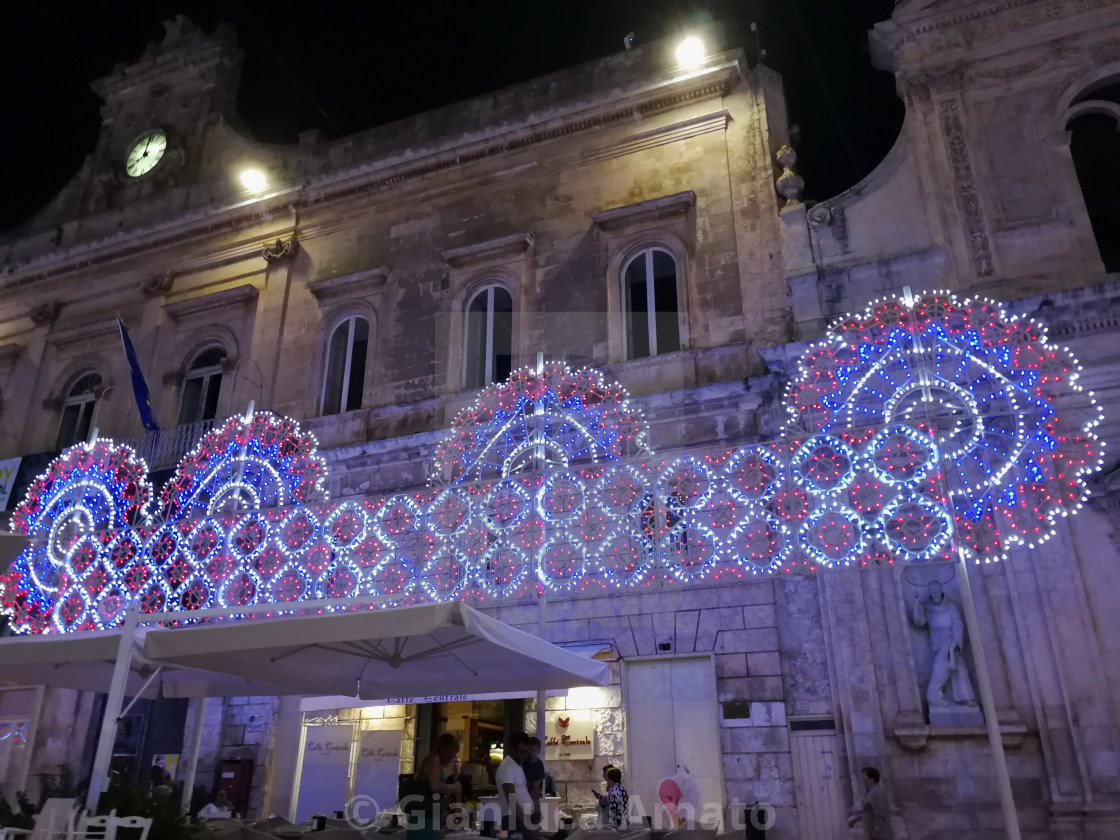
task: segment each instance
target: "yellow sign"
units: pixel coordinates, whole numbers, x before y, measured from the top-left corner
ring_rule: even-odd
[[[3,460],[0,460],[0,510],[6,510],[9,499],[19,468],[21,461],[20,457]]]

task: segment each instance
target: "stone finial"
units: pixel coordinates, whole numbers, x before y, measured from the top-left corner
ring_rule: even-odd
[[[801,196],[805,186],[804,179],[794,171],[797,159],[797,155],[793,148],[788,145],[783,145],[776,154],[776,161],[783,171],[776,181],[776,190],[778,194],[785,198],[786,202],[782,210],[790,209],[801,206]]]

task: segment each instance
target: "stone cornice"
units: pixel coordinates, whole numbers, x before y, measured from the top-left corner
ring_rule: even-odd
[[[291,204],[300,190],[292,189],[259,199],[245,201],[223,208],[201,208],[162,222],[137,228],[81,243],[63,251],[51,251],[26,260],[18,268],[11,266],[6,276],[0,277],[0,290],[9,292],[32,283],[40,282],[139,255],[150,256],[154,251],[237,231],[281,218],[290,219]],[[203,260],[190,262],[186,268],[207,268],[250,257],[259,258],[264,244],[276,238],[275,231],[252,240],[252,245],[244,245],[244,257],[234,249],[224,249],[218,262]]]
[[[461,268],[502,259],[511,260],[521,256],[533,246],[533,236],[528,233],[517,233],[482,242],[446,250],[440,253],[443,259],[451,268]]]
[[[631,226],[685,215],[696,203],[695,193],[690,190],[590,214],[595,224],[600,230],[609,231]]]
[[[48,336],[49,343],[63,352],[79,344],[105,344],[109,338],[119,334],[119,329],[116,322],[115,315],[111,312],[103,312],[77,324],[54,330]]]
[[[974,55],[979,43],[996,39],[1064,19],[1120,4],[1120,0],[993,0],[987,3],[976,3],[966,9],[955,3],[916,3],[899,8],[890,20],[876,25],[871,34],[872,51],[876,65],[886,69],[900,69],[898,59],[906,48],[922,42],[921,54],[923,58],[940,59],[942,53],[964,49]]]
[[[489,158],[563,137],[662,111],[692,101],[725,94],[741,78],[739,62],[732,59],[693,74],[652,84],[635,91],[626,91],[610,102],[538,122],[514,127],[479,140],[458,143],[371,171],[365,166],[338,175],[332,181],[308,186],[306,204],[312,206],[373,191],[387,186]]]
[[[623,140],[608,147],[581,154],[578,161],[585,163],[609,159],[653,148],[715,131],[726,130],[730,119],[730,112],[723,109],[712,113],[631,135]]]
[[[293,206],[316,207],[364,195],[370,192],[556,139],[649,115],[693,101],[726,94],[741,78],[741,66],[734,57],[682,77],[658,81],[637,89],[620,91],[610,101],[555,117],[497,131],[482,139],[460,140],[412,157],[366,162],[271,195],[219,208],[198,208],[161,222],[128,230],[32,257],[19,264],[9,264],[7,273],[0,277],[0,290],[7,291],[131,257],[278,220],[290,213]],[[718,126],[718,122],[692,127],[693,133]]]
[[[329,277],[309,282],[307,288],[320,304],[348,297],[371,294],[385,288],[391,272],[388,267],[382,266],[354,273]]]
[[[230,288],[199,295],[164,304],[163,309],[170,318],[177,321],[200,314],[228,308],[244,308],[257,299],[259,293],[256,287],[249,282]]]

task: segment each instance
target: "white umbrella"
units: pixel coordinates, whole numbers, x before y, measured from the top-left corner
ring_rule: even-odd
[[[0,679],[21,684],[59,687],[107,693],[110,689],[115,664],[120,653],[123,633],[120,629],[55,635],[16,636],[0,639]],[[124,695],[130,697],[157,698],[252,696],[277,696],[304,693],[300,688],[256,681],[246,677],[163,664],[147,660],[140,652],[144,636],[151,632],[140,629],[136,633]]]
[[[252,678],[260,681],[302,687],[305,694],[334,694],[372,699],[428,695],[564,688],[608,684],[607,664],[583,657],[489,617],[460,602],[387,609],[245,621],[203,626],[193,626],[149,632],[144,643],[145,656],[150,660]]]

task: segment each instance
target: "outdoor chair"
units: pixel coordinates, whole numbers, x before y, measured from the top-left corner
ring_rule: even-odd
[[[152,819],[138,816],[115,817],[115,830],[116,834],[124,833],[120,840],[147,840],[152,823]]]
[[[19,837],[28,840],[73,840],[78,812],[77,806],[73,799],[61,798],[53,798],[46,801],[41,811],[34,818],[34,827],[30,829],[0,828],[0,836],[5,840],[14,840]]]
[[[114,809],[109,815],[93,816],[86,814],[79,817],[76,833],[77,840],[116,840],[116,818]]]

